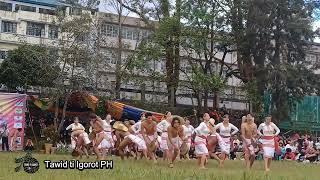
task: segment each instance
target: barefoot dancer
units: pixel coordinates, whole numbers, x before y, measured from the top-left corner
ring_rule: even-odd
[[[141,113],[141,117],[139,121],[132,126],[131,125],[132,134],[137,136],[143,140],[144,141],[143,137],[141,133],[141,124],[145,119],[145,113],[143,113],[145,112]],[[141,160],[143,156],[142,151],[142,150],[138,145],[137,150],[137,154],[136,158],[140,156],[140,158]]]
[[[192,134],[194,132],[194,128],[191,124],[190,126],[190,122],[188,118],[186,118],[185,121],[185,125],[182,125],[184,131],[184,135],[188,138],[187,145],[188,152],[190,151],[191,146]],[[188,154],[187,152],[186,157],[189,161],[190,160],[189,155],[189,153]]]
[[[156,122],[153,121],[153,117],[151,113],[146,113],[146,119],[141,125],[141,129],[142,135],[146,144],[147,144],[149,157],[156,163],[155,150],[155,149],[151,147],[157,147],[158,145],[157,141],[158,139],[157,130],[157,126]]]
[[[140,149],[142,149],[143,154],[146,159],[147,157],[147,149],[145,141],[137,136],[129,133],[128,130],[128,129],[125,125],[120,122],[118,122],[113,125],[113,126],[115,130],[115,134],[117,138],[117,141],[116,146],[118,150],[122,160],[124,159],[124,149],[128,146],[136,145]]]
[[[207,138],[207,146],[210,158],[213,158],[218,161],[218,162],[221,167],[221,160],[217,155],[215,151],[217,145],[223,146],[224,142],[223,141],[218,133],[216,133],[215,122],[216,121],[212,118],[210,118],[209,121],[209,127],[213,130]]]
[[[222,167],[224,166],[224,162],[227,158],[227,157],[230,153],[231,145],[231,141],[230,137],[236,134],[239,130],[239,129],[229,122],[229,115],[224,115],[223,118],[223,122],[216,125],[216,130],[219,130],[219,134],[224,142],[223,144],[220,143],[219,145],[221,149],[221,158],[220,156],[221,162],[220,167]]]
[[[243,140],[243,148],[245,156],[245,163],[247,168],[250,169],[251,169],[255,159],[255,149],[253,145],[256,143],[257,129],[257,127],[255,123],[254,124],[254,119],[251,114],[249,114],[246,116],[246,120],[242,123],[241,128],[241,136]]]
[[[274,137],[278,135],[280,133],[280,129],[273,123],[270,121],[272,120],[271,116],[267,116],[265,119],[265,123],[260,124],[258,128],[258,133],[262,138],[262,143],[264,155],[265,167],[265,171],[270,171],[270,167],[273,156],[274,158],[275,148],[275,141]],[[262,135],[261,131],[262,129],[263,133]]]
[[[72,132],[72,137],[76,143],[76,146],[74,150],[78,152],[82,158],[83,151],[88,159],[89,157],[89,155],[87,149],[90,147],[88,147],[91,142],[89,138],[87,133],[83,130],[79,129]]]
[[[168,157],[172,156],[170,155],[167,139],[168,141],[168,131],[167,133],[168,128],[171,124],[172,118],[171,112],[166,112],[165,117],[161,122],[157,124],[157,131],[161,133],[161,137],[160,148],[163,152],[163,157],[164,161],[169,160]]]
[[[186,139],[183,132],[183,128],[181,124],[183,120],[181,117],[176,117],[178,116],[174,117],[173,116],[171,124],[168,128],[168,143],[169,151],[171,151],[170,156],[171,154],[169,166],[171,168],[173,168],[173,164],[179,153],[181,144],[181,140],[187,141],[187,137]]]
[[[72,133],[71,134],[71,145],[72,149],[75,149],[76,145],[76,143],[74,133],[75,131],[80,130],[84,131],[85,129],[81,123],[79,123],[79,119],[78,117],[74,117],[73,119],[74,123],[70,124],[67,128],[66,126],[66,130],[67,130],[71,129]]]
[[[94,140],[94,144],[93,149],[96,155],[98,160],[100,160],[104,159],[107,151],[107,147],[108,149],[110,144],[109,142],[112,141],[109,139],[104,131],[103,124],[103,120],[99,117],[94,114],[91,114],[90,117],[91,120],[90,123],[92,127],[94,132],[95,132],[96,136]],[[99,149],[103,150],[102,151],[102,155],[100,154]]]
[[[198,159],[198,164],[200,169],[208,169],[205,167],[205,163],[207,159],[208,154],[207,143],[207,138],[210,133],[214,131],[214,127],[213,129],[210,125],[209,127],[209,121],[210,117],[208,113],[205,113],[203,116],[203,122],[200,123],[200,124],[195,130],[196,135],[195,140],[195,153]]]

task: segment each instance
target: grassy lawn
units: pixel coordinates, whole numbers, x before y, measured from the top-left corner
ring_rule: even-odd
[[[294,162],[273,162],[272,167],[272,171],[266,175],[263,170],[263,161],[256,161],[253,169],[249,172],[244,169],[243,161],[228,161],[223,169],[218,168],[216,162],[212,160],[209,161],[208,170],[198,170],[195,160],[178,162],[175,165],[173,169],[168,168],[166,163],[159,161],[159,163],[155,165],[150,161],[142,160],[139,161],[129,160],[122,161],[116,157],[109,158],[114,160],[114,168],[111,170],[104,169],[96,170],[85,170],[81,171],[77,170],[51,170],[45,169],[43,160],[49,160],[56,161],[72,159],[72,157],[67,155],[56,155],[34,154],[33,155],[40,163],[40,170],[34,174],[29,174],[23,171],[23,169],[19,172],[15,172],[14,169],[17,165],[13,160],[17,157],[22,157],[25,153],[10,153],[0,152],[0,180],[16,180],[20,179],[25,180],[35,180],[39,179],[44,180],[71,180],[92,179],[97,180],[108,179],[125,180],[123,179],[135,180],[144,179],[148,180],[165,179],[172,179],[176,180],[180,179],[187,180],[196,179],[203,180],[207,179],[214,180],[265,180],[263,179],[273,180],[277,179],[284,180],[288,179],[289,180],[319,180],[320,170],[320,165],[310,164],[301,164]],[[94,155],[90,159],[84,161],[94,161]]]

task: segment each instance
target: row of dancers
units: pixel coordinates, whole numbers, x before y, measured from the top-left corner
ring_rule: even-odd
[[[190,121],[179,116],[172,115],[168,111],[161,122],[156,123],[155,119],[151,113],[142,113],[140,121],[135,123],[128,121],[123,122],[119,121],[112,123],[110,114],[103,120],[95,114],[90,114],[90,125],[89,134],[85,133],[85,129],[76,117],[73,123],[66,128],[72,130],[71,137],[71,143],[74,150],[72,155],[76,156],[84,154],[88,155],[87,149],[93,145],[93,150],[99,160],[105,159],[106,154],[115,147],[122,160],[126,153],[130,153],[137,157],[153,160],[157,164],[156,149],[160,148],[163,153],[163,159],[168,162],[168,167],[173,168],[177,157],[184,156],[188,158],[188,153],[190,149],[192,140],[194,141],[196,155],[199,169],[205,169],[209,158],[216,159],[220,167],[224,167],[224,164],[230,153],[231,145],[231,137],[239,132],[238,128],[229,122],[229,115],[223,115],[223,122],[216,124],[214,119],[210,118],[208,113],[203,114],[202,121],[196,129],[190,123]],[[245,164],[248,169],[252,168],[256,155],[257,151],[259,151],[258,144],[262,144],[264,155],[265,167],[265,171],[270,171],[271,162],[274,155],[275,147],[276,143],[274,137],[280,133],[279,129],[272,121],[271,116],[266,117],[264,123],[260,124],[258,129],[253,117],[250,113],[242,117],[242,122],[240,131],[243,142],[243,147],[245,160]],[[219,157],[215,151],[218,145],[221,151]]]

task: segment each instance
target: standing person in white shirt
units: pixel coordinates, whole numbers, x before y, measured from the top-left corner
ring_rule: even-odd
[[[224,115],[223,118],[223,122],[216,125],[215,127],[219,132],[220,137],[221,135],[222,141],[225,143],[219,143],[220,149],[221,147],[220,167],[223,167],[224,165],[224,161],[228,158],[226,157],[230,154],[231,144],[231,136],[232,136],[239,132],[239,129],[229,122],[229,115]]]
[[[167,131],[169,126],[171,126],[172,116],[171,112],[166,112],[165,115],[164,119],[159,123],[157,125],[157,131],[161,133],[161,137],[160,148],[163,152],[163,159],[164,161],[169,160],[168,158],[172,156],[170,153],[168,145],[168,131]]]
[[[66,129],[67,130],[71,129],[72,132],[74,132],[78,130],[82,130],[84,131],[85,129],[82,124],[79,123],[79,119],[78,117],[74,117],[73,119],[74,123],[70,124]],[[75,149],[76,145],[76,143],[75,138],[73,133],[71,133],[71,145],[72,149]]]
[[[272,124],[272,120],[271,116],[267,116],[265,119],[265,122],[260,124],[257,131],[258,135],[262,137],[262,140],[261,140],[263,148],[264,154],[265,170],[266,172],[270,171],[270,167],[273,156],[274,158],[275,148],[275,142],[274,137],[278,135],[280,133],[280,129],[273,123]],[[262,131],[263,133],[260,132]]]
[[[114,146],[114,141],[112,133],[112,128],[110,124],[112,119],[111,115],[109,113],[103,121],[103,128],[105,132],[106,136],[105,140],[106,139],[107,140],[106,147],[107,148],[109,153],[111,153],[111,151]]]
[[[208,113],[205,113],[203,116],[203,120],[195,130],[196,135],[195,140],[195,153],[197,157],[198,161],[199,169],[208,169],[205,167],[205,163],[207,160],[207,156],[208,158],[209,154],[207,146],[207,138],[210,134],[215,132],[214,126],[214,122],[210,122],[210,117]]]
[[[188,152],[190,151],[191,145],[191,141],[193,131],[194,133],[194,128],[191,124],[190,126],[190,122],[188,118],[186,118],[185,121],[185,125],[182,125],[184,132],[185,138],[186,136],[188,140],[187,141]],[[189,155],[189,153],[187,153],[186,156],[188,160],[190,160]]]

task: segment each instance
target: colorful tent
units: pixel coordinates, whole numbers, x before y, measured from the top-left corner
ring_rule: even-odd
[[[96,109],[96,105],[97,107],[98,100],[96,97],[89,94],[85,92],[76,92],[71,94],[68,100],[68,106],[67,104],[66,114],[69,115],[78,115],[84,113],[90,112],[94,112]],[[30,96],[31,99],[36,106],[45,111],[55,112],[55,105],[54,98],[41,98],[34,96]],[[64,104],[64,98],[60,98],[62,99],[59,99],[59,112],[63,112],[62,111]]]
[[[105,106],[108,113],[116,119],[118,120],[123,119],[127,119],[137,121],[139,120],[142,112],[149,112],[153,114],[157,121],[161,121],[162,117],[163,119],[164,114],[153,112],[137,108],[132,106],[126,105],[122,103],[119,102],[107,101]]]

